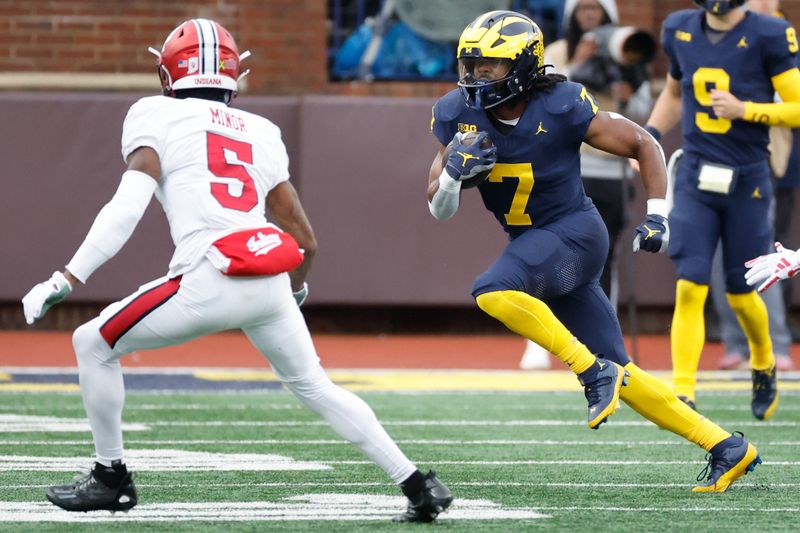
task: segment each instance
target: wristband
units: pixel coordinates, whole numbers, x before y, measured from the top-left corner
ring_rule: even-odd
[[[662,135],[660,131],[654,127],[648,124],[644,126],[644,130],[648,132],[657,142],[660,142]]]
[[[659,215],[665,218],[668,218],[669,211],[667,205],[666,199],[660,198],[651,198],[647,200],[647,214],[650,215],[652,214]]]

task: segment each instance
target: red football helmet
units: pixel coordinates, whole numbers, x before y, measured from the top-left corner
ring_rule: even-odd
[[[158,57],[158,71],[164,95],[173,97],[175,90],[198,88],[216,88],[224,90],[230,90],[235,94],[237,90],[237,82],[249,73],[249,70],[239,74],[240,61],[250,56],[250,51],[239,54],[235,40],[225,28],[215,21],[204,19],[193,19],[184,22],[174,29],[166,39],[160,52],[152,48],[148,50]]]

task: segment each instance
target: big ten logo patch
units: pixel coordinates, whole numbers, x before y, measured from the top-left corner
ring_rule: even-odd
[[[470,132],[477,132],[477,126],[473,124],[459,123],[458,124],[458,131],[463,133]]]

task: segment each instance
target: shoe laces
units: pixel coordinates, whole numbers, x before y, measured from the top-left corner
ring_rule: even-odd
[[[78,479],[75,484],[75,488],[76,492],[79,491],[84,491],[88,489],[92,485],[98,483],[90,471],[86,476]]]
[[[85,483],[88,479],[92,477],[91,469],[87,469],[89,470],[84,470],[80,473],[73,476],[72,480],[72,484],[76,487]]]
[[[715,470],[724,468],[720,464],[721,461],[715,457],[712,453],[708,452],[706,455],[705,459],[707,463],[703,470],[698,475],[696,479],[698,482],[705,481],[712,479]],[[734,431],[732,435],[743,439],[743,433],[738,431]]]
[[[706,459],[707,463],[703,470],[699,473],[696,479],[699,482],[710,480],[712,476],[713,470],[715,465],[715,461],[713,456],[710,452],[706,454],[705,461]]]
[[[599,385],[609,382],[611,378],[607,377],[602,377],[586,385],[584,389],[584,393],[589,405],[594,405],[600,401]]]

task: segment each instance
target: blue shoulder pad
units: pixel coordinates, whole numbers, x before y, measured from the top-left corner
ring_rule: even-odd
[[[459,89],[454,89],[443,96],[437,101],[434,107],[435,113],[435,118],[444,122],[453,121],[466,109],[466,103]]]
[[[762,60],[765,70],[771,77],[784,72],[796,66],[796,61],[795,57],[798,50],[797,36],[791,25],[785,20],[775,17],[751,13],[748,15],[753,17],[752,27],[757,34],[761,49]]]
[[[543,98],[545,108],[549,113],[556,114],[562,114],[567,113],[573,109],[585,99],[581,96],[585,89],[581,84],[569,81],[565,81],[557,84],[554,88],[540,97]]]
[[[452,139],[457,128],[457,119],[467,108],[466,103],[459,90],[455,89],[442,97],[435,103],[432,110],[431,131],[437,138],[441,144],[446,146]]]
[[[583,139],[590,124],[599,110],[595,100],[583,85],[573,82],[568,81],[557,84],[550,92],[543,94],[543,100],[545,111],[553,115],[559,115],[558,120],[564,127],[561,131],[565,141],[580,143]]]
[[[667,16],[662,25],[663,31],[673,31],[677,29],[685,29],[690,19],[694,16],[703,16],[704,11],[701,9],[685,9],[671,13]]]
[[[786,29],[791,27],[791,24],[787,21],[778,17],[764,15],[756,13],[750,13],[750,16],[754,16],[754,25],[759,36],[770,38],[773,37],[786,37]]]

